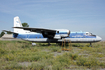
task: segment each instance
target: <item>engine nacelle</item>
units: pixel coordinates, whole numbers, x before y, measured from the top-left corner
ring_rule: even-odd
[[[58,30],[57,30],[55,35],[54,38],[55,39],[61,39],[67,37],[69,37],[70,33],[70,30],[64,29],[60,29]]]

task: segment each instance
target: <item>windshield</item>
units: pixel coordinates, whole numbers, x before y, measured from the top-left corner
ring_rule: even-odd
[[[93,33],[87,32],[86,31],[86,35],[93,36],[97,36],[92,34]]]

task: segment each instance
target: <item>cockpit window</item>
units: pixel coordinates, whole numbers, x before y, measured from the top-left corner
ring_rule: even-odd
[[[86,35],[93,36],[97,36],[92,34],[93,33],[87,32],[86,31]]]
[[[85,34],[88,35],[88,33]]]
[[[89,34],[92,35],[92,33]]]
[[[89,33],[89,35],[92,35],[92,33]]]

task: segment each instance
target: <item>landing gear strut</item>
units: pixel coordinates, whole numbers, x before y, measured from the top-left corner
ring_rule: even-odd
[[[51,45],[49,41],[48,44],[49,47]]]
[[[89,47],[92,47],[92,43],[91,42]]]

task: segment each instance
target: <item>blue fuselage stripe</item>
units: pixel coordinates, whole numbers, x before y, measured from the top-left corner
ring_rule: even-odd
[[[18,34],[17,37],[16,36],[14,33],[13,36],[14,37],[19,38],[44,38],[43,35],[38,33],[39,34]],[[97,38],[94,36],[85,35],[85,33],[70,33],[69,37],[65,37],[68,38]],[[66,33],[59,33],[62,34],[68,34]],[[58,33],[57,34],[58,36]]]

